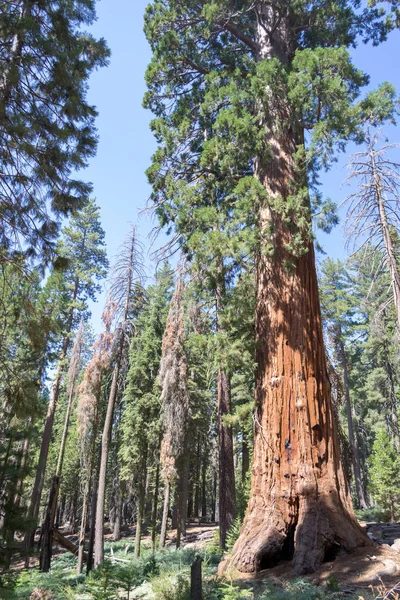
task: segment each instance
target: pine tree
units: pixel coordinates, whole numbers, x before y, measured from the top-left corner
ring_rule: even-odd
[[[94,123],[97,110],[87,102],[87,81],[93,70],[107,63],[109,52],[104,40],[96,40],[82,29],[92,24],[96,17],[94,0],[58,0],[49,4],[33,0],[19,0],[12,3],[2,2],[0,8],[2,50],[0,72],[0,144],[3,149],[0,160],[1,179],[0,184],[1,219],[0,236],[0,264],[19,254],[21,247],[26,255],[37,257],[44,265],[54,254],[60,219],[83,207],[92,187],[77,178],[74,173],[86,165],[89,158],[95,153],[97,141]]]
[[[14,547],[14,530],[24,531],[30,523],[26,520],[21,500],[24,482],[30,470],[29,453],[31,444],[37,434],[37,424],[42,418],[43,404],[45,400],[43,389],[46,368],[51,360],[55,340],[59,331],[58,313],[63,307],[63,299],[54,285],[54,277],[43,286],[39,272],[30,270],[26,263],[21,267],[14,261],[5,270],[1,282],[1,298],[0,311],[2,327],[2,333],[0,337],[0,398],[3,411],[0,420],[0,434],[1,444],[0,509],[4,517],[2,536],[5,544],[4,553],[5,567],[9,564]],[[50,295],[53,302],[48,304]]]
[[[97,493],[97,472],[96,449],[100,404],[102,389],[103,376],[110,366],[114,344],[114,334],[111,330],[117,306],[110,298],[103,312],[102,319],[104,329],[94,344],[92,357],[88,363],[78,390],[78,407],[77,411],[78,439],[80,444],[81,466],[83,474],[82,481],[84,488],[80,531],[79,535],[77,572],[81,574],[83,567],[85,535],[89,508],[90,491],[92,487],[92,522],[96,511]],[[94,533],[94,522],[90,529],[89,549],[87,555],[87,568],[88,572],[92,569],[93,559]]]
[[[350,263],[355,272],[353,279],[354,294],[358,297],[359,314],[363,317],[358,336],[358,344],[354,354],[353,367],[354,372],[350,376],[353,396],[358,405],[357,410],[366,429],[365,444],[366,454],[370,454],[376,428],[384,427],[397,448],[400,449],[400,438],[398,404],[399,374],[397,357],[398,353],[398,343],[396,333],[396,313],[392,302],[388,303],[387,292],[390,287],[389,271],[378,269],[384,259],[382,254],[366,247],[366,254],[356,255]]]
[[[357,324],[355,318],[356,306],[354,294],[350,293],[352,283],[343,263],[328,258],[323,262],[321,270],[320,288],[322,316],[328,337],[328,344],[333,350],[335,362],[339,367],[343,377],[343,385],[346,407],[348,435],[352,457],[354,477],[358,508],[367,508],[362,484],[357,438],[354,428],[353,409],[351,404],[349,374],[350,367],[347,345],[352,342],[351,337],[354,333]]]
[[[147,8],[145,30],[154,55],[147,73],[148,92],[144,104],[157,115],[152,125],[159,145],[148,175],[153,186],[153,200],[161,225],[171,224],[185,251],[195,207],[209,213],[209,198],[217,197],[222,214],[232,223],[232,242],[243,239],[250,230],[255,233],[244,241],[244,252],[255,243],[257,372],[256,393],[256,425],[251,498],[241,534],[233,550],[232,564],[245,571],[257,571],[282,557],[293,558],[297,572],[313,571],[337,544],[347,549],[369,542],[355,521],[340,462],[325,359],[312,237],[312,189],[319,166],[329,166],[334,154],[349,139],[360,139],[360,122],[373,116],[377,122],[391,114],[394,107],[394,89],[386,84],[357,103],[358,94],[368,78],[352,65],[347,48],[359,39],[381,41],[395,22],[372,7],[359,8],[358,3],[344,0],[322,5],[259,0],[236,3],[229,0],[186,3],[170,0],[153,3]],[[224,237],[218,230],[218,210],[213,209],[217,237]],[[304,132],[309,131],[312,139],[306,150]]]
[[[113,268],[111,279],[110,297],[116,306],[116,316],[120,318],[118,337],[116,343],[115,356],[106,414],[102,433],[99,477],[96,513],[96,523],[94,557],[94,563],[97,568],[104,560],[104,509],[105,501],[107,468],[109,451],[116,399],[120,383],[119,379],[123,360],[130,332],[132,302],[135,290],[140,292],[143,275],[143,260],[141,247],[138,241],[135,227],[132,227],[123,245]],[[122,390],[125,385],[121,385]]]
[[[395,522],[400,506],[400,496],[399,492],[400,482],[400,459],[398,454],[394,448],[384,430],[380,430],[376,435],[370,459],[370,468],[369,470],[371,491],[373,496],[383,508],[389,511],[391,521]]]
[[[167,263],[155,274],[156,282],[146,290],[146,302],[139,314],[135,324],[136,333],[132,340],[129,352],[129,368],[124,396],[124,410],[122,418],[122,440],[119,456],[122,463],[122,474],[127,483],[133,480],[136,484],[137,500],[136,512],[137,514],[136,527],[135,556],[140,556],[141,533],[144,507],[145,482],[150,469],[155,469],[155,475],[152,520],[152,533],[153,551],[155,543],[158,490],[160,438],[160,396],[157,379],[160,364],[162,339],[165,328],[173,281],[172,273]]]
[[[60,485],[60,478],[62,474],[63,465],[72,410],[75,397],[75,391],[76,383],[79,371],[84,331],[82,319],[81,321],[76,336],[72,350],[67,375],[67,384],[66,388],[67,396],[67,404],[58,456],[57,460],[57,464],[50,489],[48,505],[46,510],[45,519],[42,526],[41,537],[40,570],[46,572],[50,569],[52,553],[53,532],[56,516]]]
[[[84,208],[71,218],[70,225],[65,228],[59,250],[60,256],[66,261],[67,265],[64,275],[65,286],[68,290],[69,301],[66,310],[62,342],[51,390],[35,478],[32,491],[28,514],[30,518],[37,519],[39,512],[47,461],[56,409],[60,392],[60,388],[65,369],[65,361],[71,341],[71,335],[75,327],[77,315],[81,318],[88,318],[87,299],[94,299],[100,288],[99,282],[105,275],[108,264],[104,244],[104,234],[99,221],[99,210],[94,201],[88,201]],[[26,550],[30,551],[33,545],[34,537],[34,528],[26,534],[25,540]]]

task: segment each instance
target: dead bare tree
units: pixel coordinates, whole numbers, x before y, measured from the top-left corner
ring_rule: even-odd
[[[349,164],[350,172],[347,181],[356,181],[357,185],[356,191],[348,196],[344,201],[347,205],[345,228],[348,243],[352,243],[355,252],[364,252],[370,255],[382,251],[384,258],[379,267],[386,267],[390,275],[393,304],[395,308],[398,328],[400,329],[400,270],[398,258],[398,234],[400,223],[400,164],[388,158],[388,153],[398,147],[398,144],[385,144],[378,148],[380,138],[379,131],[373,134],[368,129],[365,150],[358,152],[352,156]]]
[[[132,305],[132,296],[136,285],[141,289],[144,278],[143,260],[143,251],[137,237],[136,229],[133,225],[123,244],[114,265],[111,276],[110,295],[116,306],[116,315],[120,318],[118,330],[118,340],[116,346],[112,379],[102,437],[96,517],[94,559],[95,566],[100,565],[104,559],[104,512],[106,485],[107,467],[115,405],[118,391],[121,367],[131,328],[131,321],[130,316]]]
[[[165,484],[165,493],[160,542],[160,549],[165,545],[170,492],[172,485],[178,477],[177,462],[184,454],[186,442],[186,436],[190,415],[189,397],[187,385],[188,373],[188,368],[184,346],[184,328],[182,303],[183,285],[182,277],[178,277],[176,288],[172,299],[162,343],[162,357],[160,365],[159,381],[161,388],[162,417],[163,433],[161,448],[161,458],[162,474]],[[179,546],[179,519],[178,519],[177,545]],[[179,505],[182,498],[178,498]]]
[[[83,475],[83,496],[81,521],[78,545],[78,553],[77,572],[81,573],[83,568],[85,532],[87,524],[90,490],[96,479],[96,444],[98,425],[98,415],[103,375],[104,371],[109,367],[113,348],[114,336],[111,330],[116,308],[115,302],[109,299],[103,312],[102,319],[104,326],[104,330],[95,342],[93,355],[85,370],[82,382],[78,389],[78,407],[77,412],[78,432],[81,448],[81,460]],[[94,531],[91,531],[89,542],[89,550],[87,554],[88,564],[88,572],[91,568],[93,549],[93,537]]]

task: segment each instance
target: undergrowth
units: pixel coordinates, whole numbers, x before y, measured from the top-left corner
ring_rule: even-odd
[[[180,550],[168,549],[158,552],[153,556],[149,548],[145,548],[142,556],[136,560],[130,557],[133,553],[133,543],[126,555],[127,539],[123,542],[107,543],[105,549],[107,558],[100,568],[90,573],[88,577],[76,574],[76,559],[70,554],[61,554],[54,558],[51,571],[47,575],[35,569],[7,573],[0,581],[0,597],[9,600],[28,600],[32,597],[45,600],[134,600],[138,598],[145,600],[190,600],[190,568],[196,556],[200,554],[203,560],[203,600],[338,600],[342,598],[358,600],[360,596],[344,596],[339,590],[338,584],[333,575],[324,586],[316,586],[306,579],[300,579],[289,582],[265,579],[256,581],[252,583],[236,581],[234,573],[224,580],[219,579],[216,574],[221,554],[214,539],[206,549],[199,552],[189,548]],[[109,559],[120,557],[129,562],[116,562]],[[373,596],[364,596],[363,600],[370,600]]]

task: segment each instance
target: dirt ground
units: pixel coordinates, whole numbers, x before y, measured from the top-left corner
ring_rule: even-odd
[[[395,586],[400,580],[400,568],[392,575],[382,572],[392,567],[392,563],[400,564],[400,553],[385,548],[373,547],[367,549],[362,547],[350,554],[343,554],[330,563],[324,563],[316,572],[309,576],[310,580],[317,585],[324,585],[330,577],[335,579],[339,584],[341,590],[352,594],[359,593],[361,596],[363,591],[371,591],[371,585],[376,590],[383,584],[389,589]],[[282,582],[297,578],[289,561],[272,568],[261,571],[255,575],[235,573],[235,580],[241,581],[254,582],[255,586],[266,578],[268,578],[278,585]]]

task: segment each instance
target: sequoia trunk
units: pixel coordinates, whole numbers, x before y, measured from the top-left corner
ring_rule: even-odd
[[[311,573],[325,560],[332,560],[340,548],[351,549],[370,542],[354,517],[348,485],[342,468],[325,357],[313,244],[307,233],[297,230],[303,236],[303,246],[299,252],[289,252],[288,245],[293,242],[292,231],[296,232],[296,221],[307,214],[309,207],[298,200],[299,206],[288,215],[270,207],[275,199],[277,206],[283,206],[287,197],[306,185],[306,177],[299,181],[299,167],[294,158],[298,146],[303,140],[284,102],[266,90],[269,99],[265,117],[266,142],[269,148],[268,157],[260,157],[256,165],[256,176],[267,191],[269,199],[260,209],[259,221],[264,242],[273,242],[273,256],[260,250],[256,263],[256,360],[257,364],[254,451],[250,499],[240,535],[232,551],[231,564],[241,571],[252,572],[272,566],[281,559],[292,560],[296,573]],[[288,23],[283,16],[273,32],[269,31],[271,3],[265,4],[260,19],[258,40],[260,59],[277,58],[284,62],[288,61],[294,49]]]

